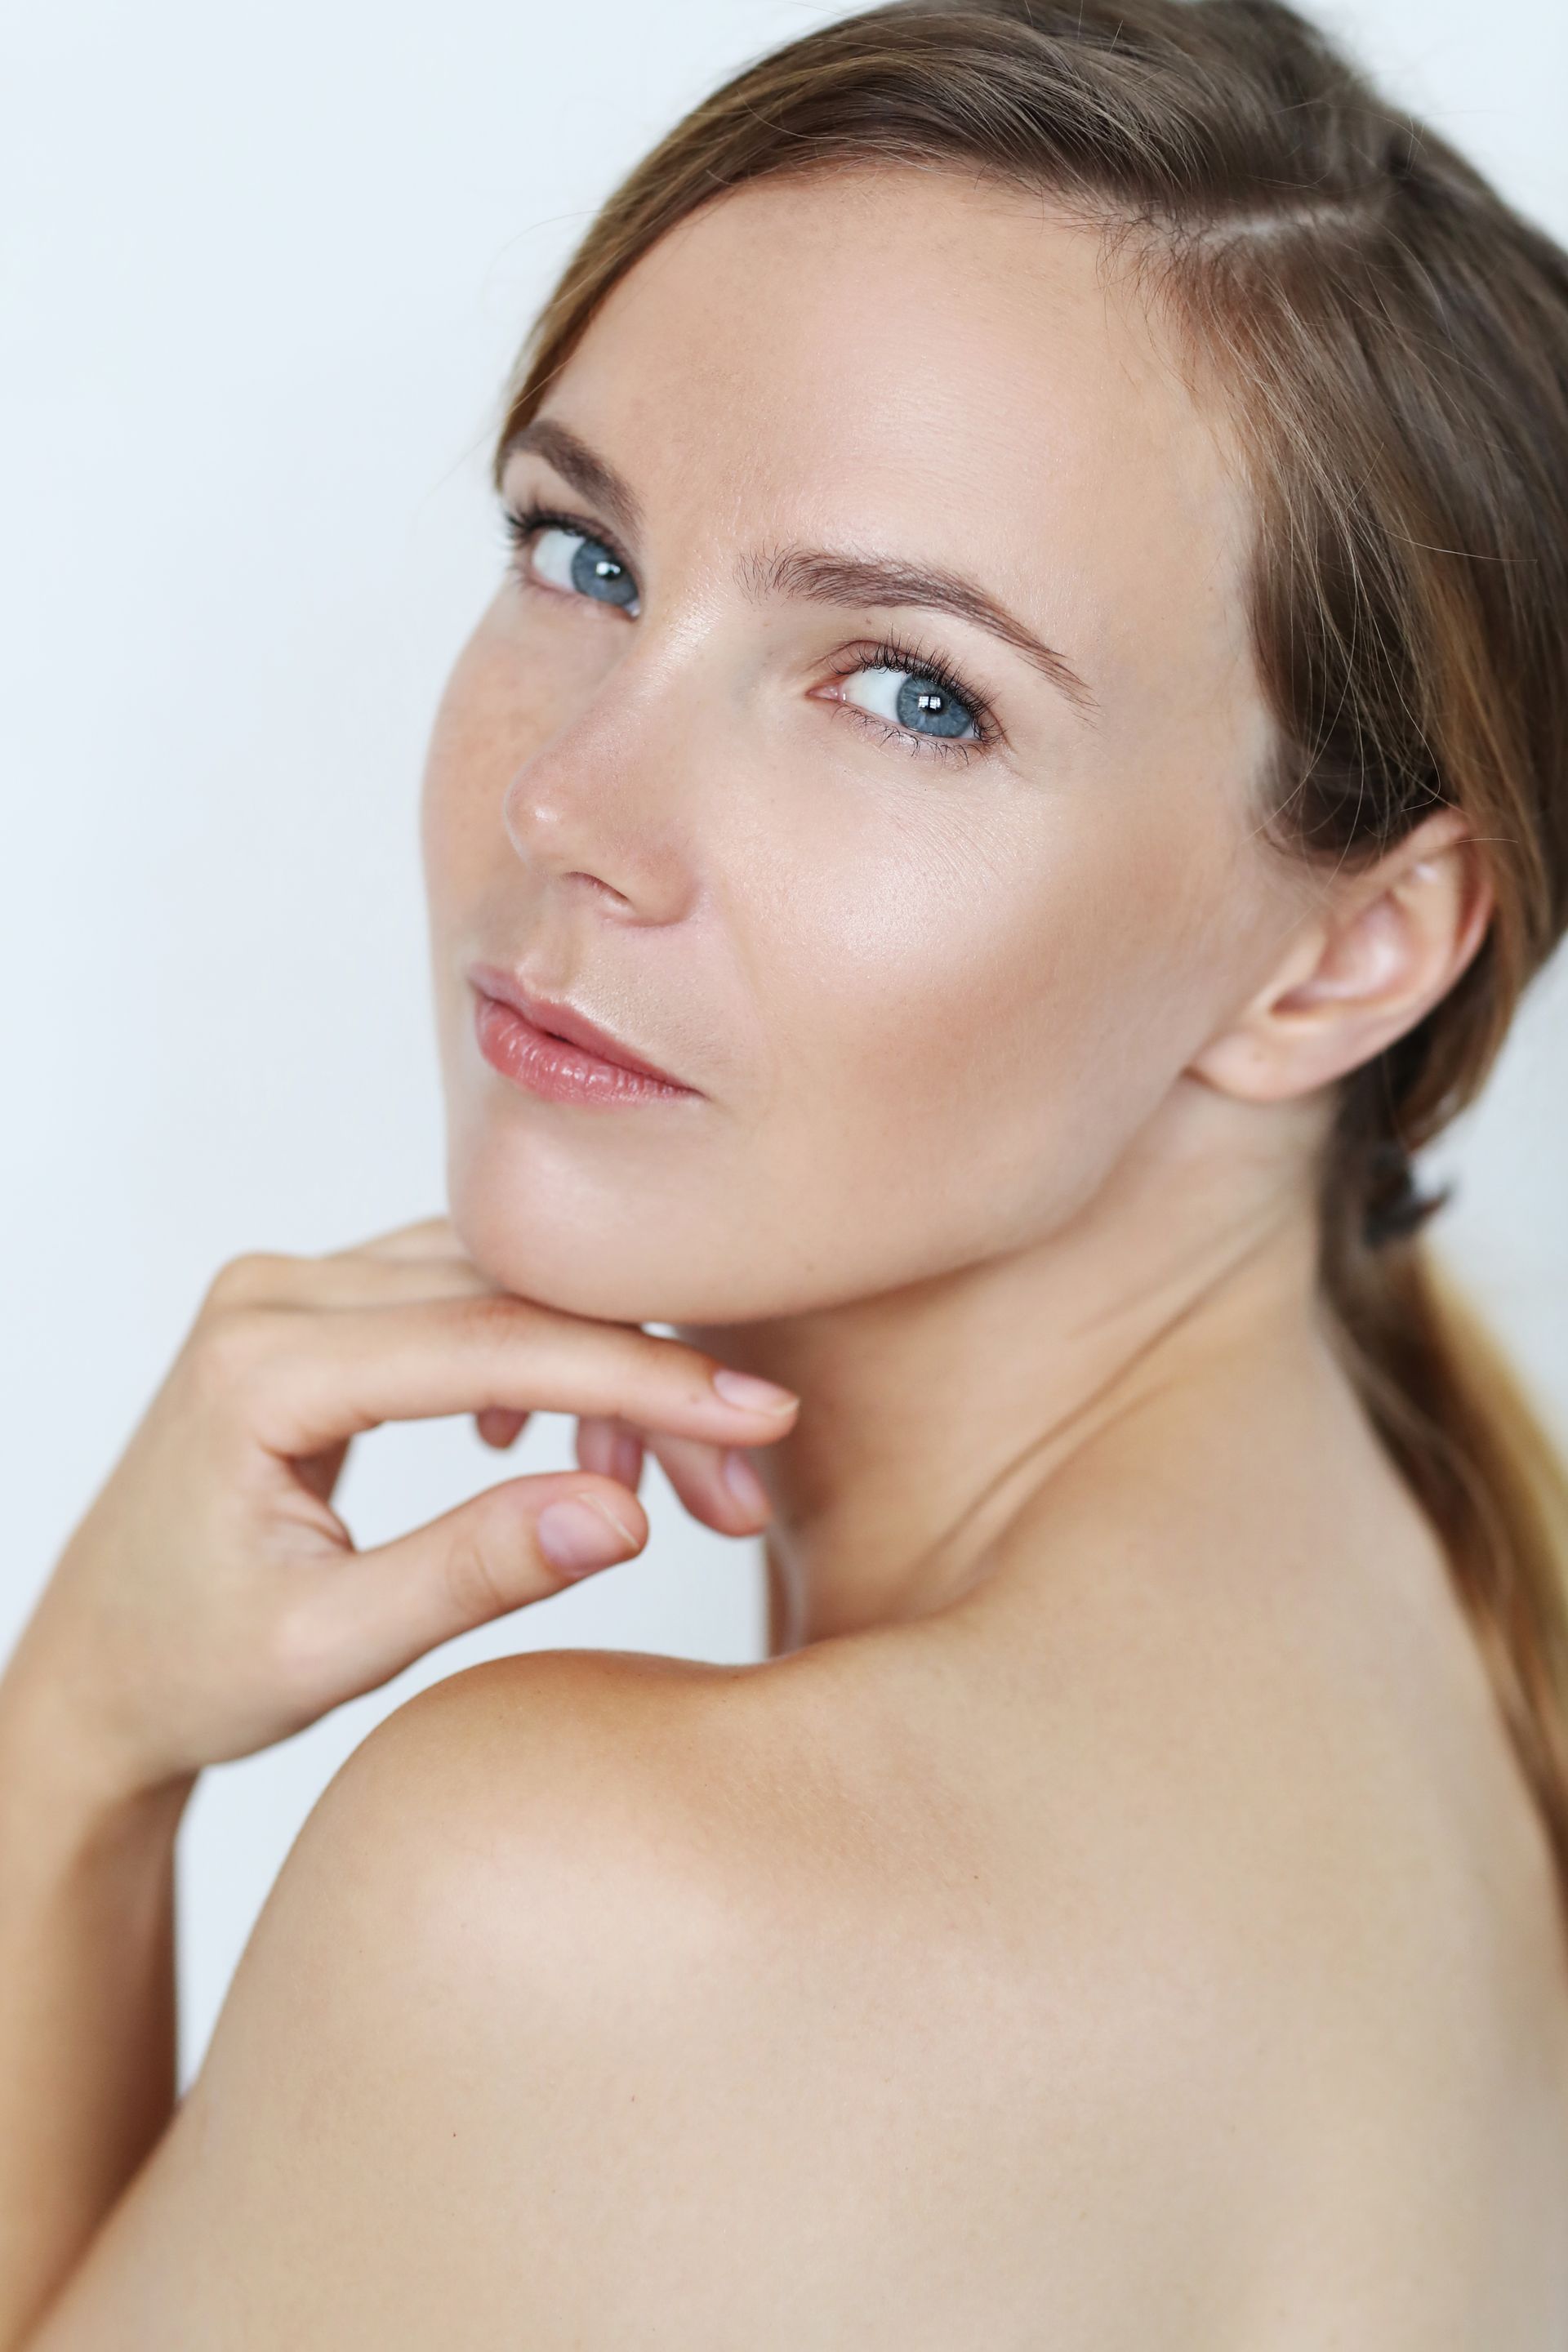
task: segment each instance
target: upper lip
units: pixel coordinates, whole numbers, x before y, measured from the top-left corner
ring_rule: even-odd
[[[512,1007],[536,1027],[587,1050],[608,1062],[664,1084],[680,1087],[685,1083],[631,1049],[615,1035],[567,1003],[554,1002],[529,990],[501,968],[479,961],[469,968],[470,982],[482,992]]]

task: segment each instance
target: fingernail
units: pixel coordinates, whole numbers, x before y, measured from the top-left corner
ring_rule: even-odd
[[[746,1410],[777,1413],[792,1410],[799,1403],[799,1397],[781,1385],[722,1366],[712,1375],[712,1384],[716,1391],[726,1401]]]
[[[552,1502],[541,1514],[535,1529],[541,1549],[554,1566],[571,1574],[609,1566],[637,1549],[637,1538],[618,1523],[602,1507],[583,1497]]]
[[[722,1473],[730,1491],[749,1513],[772,1515],[772,1503],[758,1474],[744,1454],[736,1449],[726,1449],[722,1458]]]

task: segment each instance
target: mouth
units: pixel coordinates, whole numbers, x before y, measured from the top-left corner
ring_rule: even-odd
[[[499,1073],[535,1094],[557,1100],[616,1102],[642,1099],[697,1098],[698,1093],[571,1006],[536,995],[500,967],[479,962],[469,967],[468,977],[475,994],[475,1034],[481,1054]]]

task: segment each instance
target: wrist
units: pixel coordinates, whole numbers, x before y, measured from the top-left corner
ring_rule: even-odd
[[[100,1825],[108,1827],[131,1815],[167,1816],[176,1824],[195,1781],[195,1772],[167,1774],[126,1751],[74,1677],[57,1669],[31,1644],[26,1633],[0,1679],[0,1803],[21,1802],[33,1815],[47,1811],[67,1833],[88,1839]]]

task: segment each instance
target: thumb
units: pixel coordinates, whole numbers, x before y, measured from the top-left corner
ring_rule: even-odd
[[[610,1478],[569,1472],[531,1475],[492,1486],[399,1538],[349,1557],[321,1582],[309,1610],[311,1648],[319,1658],[339,1661],[345,1678],[344,1697],[373,1688],[434,1647],[457,1634],[543,1598],[641,1549],[649,1533],[647,1516],[636,1495]]]

